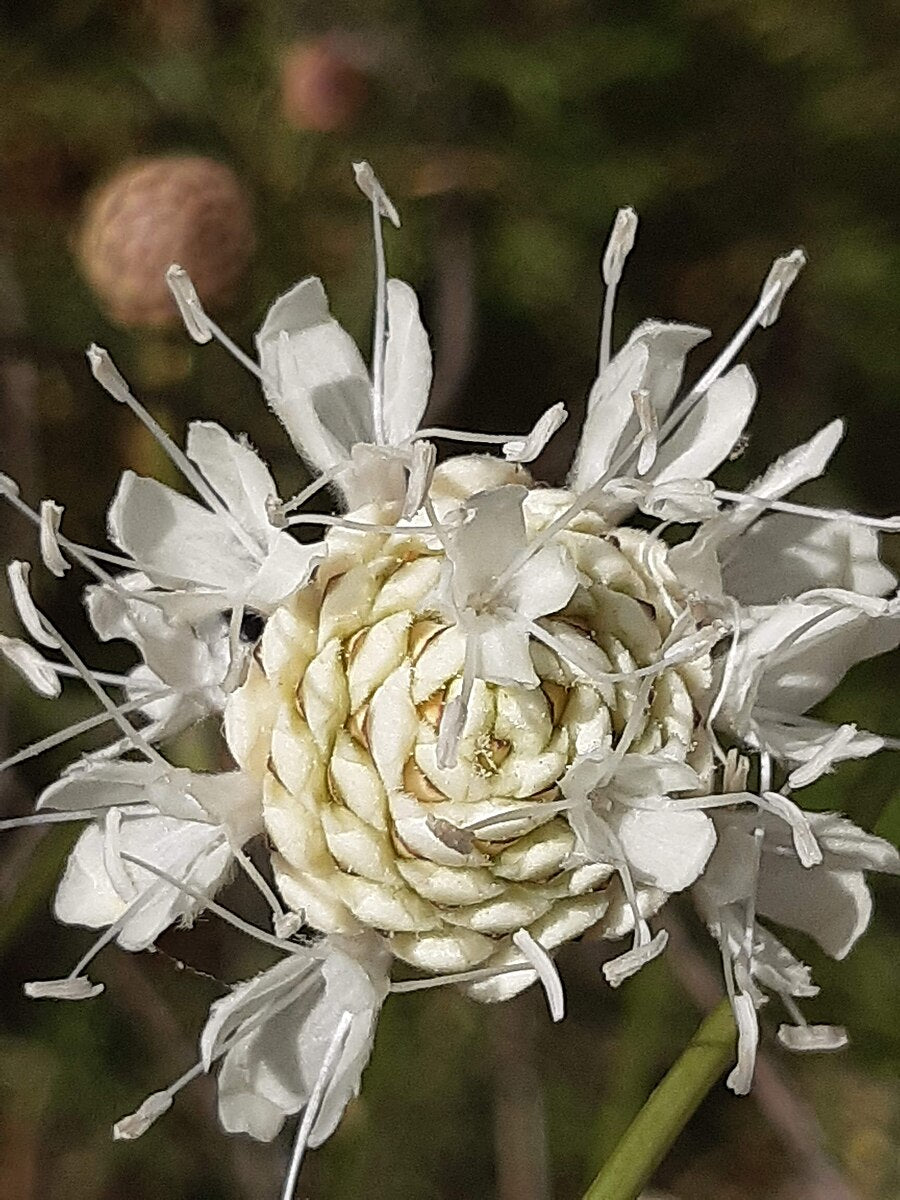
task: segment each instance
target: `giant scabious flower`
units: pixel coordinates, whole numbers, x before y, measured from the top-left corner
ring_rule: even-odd
[[[843,431],[836,421],[779,459],[743,493],[719,489],[710,477],[739,443],[757,400],[750,370],[733,362],[752,330],[772,323],[804,258],[798,250],[775,262],[750,317],[691,388],[681,388],[686,356],[708,331],[658,320],[646,321],[612,354],[613,297],[637,227],[631,209],[618,214],[602,268],[607,287],[598,371],[572,467],[562,488],[539,486],[527,468],[566,417],[556,404],[526,434],[476,435],[420,428],[431,382],[431,352],[412,289],[385,274],[380,221],[398,216],[366,163],[356,177],[371,204],[376,247],[376,311],[371,368],[330,312],[320,281],[304,280],[274,304],[257,337],[258,363],[238,350],[204,312],[185,272],[173,266],[167,278],[194,340],[222,339],[259,378],[265,396],[316,477],[286,503],[253,447],[210,422],[191,425],[184,452],[157,427],[101,349],[88,352],[97,379],[151,428],[193,489],[196,500],[126,471],[108,514],[113,559],[64,537],[61,507],[48,499],[33,512],[3,476],[3,496],[39,527],[42,560],[58,576],[77,563],[91,575],[86,608],[98,638],[130,641],[138,660],[125,676],[92,672],[30,599],[27,563],[11,564],[9,583],[28,638],[0,637],[0,653],[46,698],[58,696],[65,676],[78,676],[97,698],[98,715],[16,754],[6,766],[94,727],[116,726],[112,743],[77,760],[40,798],[38,815],[13,821],[85,821],[56,896],[58,918],[105,931],[66,979],[32,981],[29,994],[79,1000],[98,993],[84,972],[96,949],[114,938],[127,950],[148,947],[168,925],[210,910],[282,952],[282,961],[213,1004],[196,1066],[117,1125],[117,1136],[137,1137],[194,1075],[218,1067],[223,1124],[265,1139],[302,1108],[297,1154],[327,1137],[359,1084],[387,993],[456,982],[479,1000],[500,1000],[541,978],[555,1019],[562,1015],[562,988],[550,954],[586,930],[633,941],[603,968],[614,987],[666,948],[666,930],[649,925],[671,894],[689,889],[720,947],[741,1039],[732,1087],[748,1089],[758,1035],[756,1009],[775,994],[790,1018],[778,1035],[789,1049],[832,1048],[846,1038],[839,1026],[807,1026],[796,1001],[815,992],[808,970],[759,918],[810,932],[829,954],[843,958],[865,927],[872,909],[863,871],[900,869],[897,850],[834,814],[805,814],[796,793],[844,759],[875,753],[886,739],[848,724],[833,728],[808,714],[854,663],[900,643],[900,600],[878,554],[878,535],[898,522],[810,508],[785,497],[824,471]],[[165,739],[202,717],[219,717],[236,767],[221,774],[187,771],[166,759]],[[248,925],[212,897],[237,868],[247,872],[273,909],[273,932]],[[466,454],[436,466],[436,439],[501,445],[502,457]],[[307,507],[330,487],[342,500],[340,516]],[[256,839],[271,852],[271,878],[244,849]],[[300,526],[327,527],[322,540],[300,543],[293,535]],[[395,958],[416,969],[418,978],[391,978]]]

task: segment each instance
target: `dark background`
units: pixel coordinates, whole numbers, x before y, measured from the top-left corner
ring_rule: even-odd
[[[126,466],[175,482],[145,431],[93,384],[82,353],[92,339],[108,346],[148,407],[178,438],[195,416],[251,433],[289,495],[303,472],[251,379],[217,347],[195,347],[165,313],[147,313],[162,261],[192,252],[191,271],[227,277],[209,307],[244,348],[273,297],[306,273],[322,274],[336,315],[368,347],[372,269],[368,211],[352,183],[351,160],[372,160],[405,223],[386,234],[390,268],[418,288],[436,349],[435,419],[491,430],[522,429],[560,398],[574,411],[544,474],[560,476],[596,360],[600,255],[616,207],[632,203],[642,220],[619,299],[617,340],[646,315],[709,324],[715,337],[693,355],[692,379],[751,307],[772,257],[801,243],[811,258],[774,329],[758,334],[745,354],[762,393],[744,456],[722,474],[739,487],[773,456],[842,413],[850,427],[831,474],[808,497],[881,515],[897,508],[900,252],[897,235],[899,5],[875,0],[653,0],[640,4],[561,0],[342,3],[8,0],[0,9],[0,468],[18,478],[29,501],[48,494],[65,505],[68,536],[97,545],[117,475]],[[670,951],[615,993],[602,984],[597,943],[570,947],[560,956],[570,1014],[551,1027],[538,994],[489,1010],[450,993],[393,998],[385,1010],[363,1093],[330,1143],[307,1163],[300,1194],[319,1200],[367,1195],[415,1200],[576,1198],[715,995],[716,959],[688,909],[673,905]],[[218,1132],[209,1086],[195,1083],[141,1142],[112,1144],[109,1125],[190,1065],[208,1002],[264,961],[214,921],[165,937],[154,956],[105,951],[91,973],[108,984],[105,998],[79,1005],[25,1002],[20,981],[65,973],[90,937],[52,924],[51,892],[72,833],[4,834],[0,852],[0,1195],[7,1200],[275,1197],[288,1143],[263,1148]],[[717,1088],[658,1173],[659,1191],[700,1200],[890,1200],[900,1194],[897,890],[878,880],[878,917],[848,963],[832,965],[801,937],[790,943],[811,962],[824,992],[809,1014],[848,1024],[854,1044],[838,1056],[796,1059],[773,1047],[774,1015],[763,1014],[767,1048],[753,1097],[739,1101]],[[233,168],[235,194],[220,217],[234,238],[191,242],[206,196],[129,192],[129,219],[104,223],[96,192],[132,159],[206,155]],[[895,839],[900,831],[896,759],[887,756],[846,767],[803,796]],[[890,659],[859,667],[825,708],[828,717],[900,735]],[[20,691],[4,671],[0,750],[5,753],[93,709],[75,686],[53,705]],[[72,581],[41,580],[37,595],[94,665],[121,664],[115,649],[91,646]],[[18,814],[67,759],[57,753],[0,777],[5,812]],[[36,557],[28,527],[3,513],[4,556]],[[3,629],[18,632],[4,596]],[[201,738],[181,750],[204,761]]]

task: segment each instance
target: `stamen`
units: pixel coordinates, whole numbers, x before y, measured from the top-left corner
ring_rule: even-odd
[[[262,374],[258,364],[248,357],[244,352],[209,316],[204,309],[192,281],[184,268],[177,264],[173,264],[166,270],[166,281],[176,303],[185,326],[190,337],[199,344],[207,344],[213,336],[244,367],[261,380]]]
[[[387,274],[381,220],[386,217],[399,229],[400,222],[396,210],[388,198],[370,165],[364,161],[352,164],[357,186],[371,202],[376,275],[376,289],[372,357],[372,385],[373,425],[376,443],[385,445],[384,406],[384,376],[388,330],[387,323]]]
[[[0,635],[0,653],[35,692],[45,698],[54,699],[60,695],[62,690],[56,667],[27,642],[21,639]]]
[[[201,891],[192,887],[184,880],[179,880],[154,864],[122,851],[122,859],[145,869],[199,902],[207,909],[240,931],[265,944],[293,954],[305,954],[307,951],[293,943],[269,934],[227,910]]]
[[[631,207],[625,207],[617,212],[602,262],[602,274],[606,289],[602,319],[599,352],[599,371],[602,372],[608,365],[611,358],[612,325],[616,291],[621,277],[625,261],[634,244],[638,220],[636,213]]]
[[[502,827],[511,823],[532,818],[548,818],[559,812],[569,810],[578,803],[573,799],[564,799],[557,801],[549,801],[507,810],[466,824],[460,828],[468,833],[481,835],[497,826]]]
[[[451,985],[478,982],[507,974],[525,971],[533,973],[535,969],[529,964],[513,964],[513,965],[490,968],[479,968],[468,971],[420,979],[392,982],[389,989],[393,993],[404,993]]]
[[[787,1049],[797,1052],[829,1052],[839,1050],[847,1046],[849,1041],[846,1029],[840,1026],[819,1024],[811,1025],[806,1024],[795,1026],[784,1024],[780,1025],[777,1032],[777,1039]]]
[[[102,855],[104,868],[119,898],[125,903],[130,903],[135,897],[135,885],[125,869],[121,856],[121,828],[122,812],[114,806],[107,809],[103,817],[103,842]]]
[[[114,400],[127,406],[148,430],[172,462],[212,511],[225,520],[238,538],[251,552],[255,558],[259,551],[255,541],[240,524],[184,452],[180,449],[148,411],[134,396],[106,350],[93,343],[87,350],[87,357],[94,377]]]
[[[530,463],[541,454],[551,439],[567,419],[568,413],[561,401],[545,411],[535,424],[530,433],[523,438],[512,438],[503,445],[503,454],[508,461],[519,463]]]
[[[353,1014],[346,1010],[341,1016],[323,1059],[321,1067],[311,1094],[304,1111],[293,1148],[290,1165],[282,1195],[282,1200],[293,1200],[297,1182],[308,1140],[343,1050],[344,1044],[352,1024]]]
[[[48,631],[31,595],[28,583],[31,567],[30,563],[20,560],[12,560],[7,567],[7,574],[14,605],[22,623],[34,641],[48,648],[59,649],[59,643]]]
[[[168,769],[169,765],[156,750],[152,748],[140,732],[122,716],[122,710],[112,702],[95,677],[55,628],[45,617],[41,616],[41,619],[55,639],[58,647],[69,661],[91,691],[95,695],[111,718],[135,748],[141,751],[148,759],[164,769]]]
[[[98,809],[79,810],[53,811],[31,814],[25,816],[0,820],[0,831],[22,827],[59,823],[72,823],[95,819],[98,814]],[[122,805],[116,807],[131,815],[136,815],[155,812],[152,806],[139,803],[132,805]]]
[[[808,761],[790,773],[786,782],[791,790],[806,786],[817,779],[828,770],[841,754],[853,741],[858,731],[854,724],[844,724],[837,728],[821,747],[812,755]]]
[[[280,930],[289,922],[289,918],[298,915],[286,913],[279,899],[263,876],[249,857],[240,846],[232,844],[231,848],[236,860],[268,904],[273,914],[273,924],[276,934],[280,939],[285,936]]]
[[[290,526],[308,524],[342,528],[365,533],[377,533],[385,535],[403,535],[407,533],[440,534],[441,527],[431,524],[418,523],[404,527],[393,524],[371,523],[317,513],[302,513],[289,518],[285,525]]]
[[[104,711],[65,728],[25,747],[0,763],[0,772],[13,767],[26,760],[36,756],[86,732],[90,731],[114,719],[109,712]],[[143,706],[147,701],[143,698],[117,707],[117,711],[124,715]]]
[[[59,532],[64,509],[52,500],[46,499],[41,502],[40,511],[39,544],[42,560],[49,571],[61,579],[72,566],[65,559],[60,551]]]
[[[747,971],[752,975],[754,939],[756,920],[756,896],[765,832],[761,825],[757,825],[753,832],[753,858],[751,868],[751,882],[745,905],[745,918],[743,944],[743,952]]]
[[[563,1018],[565,1011],[565,1004],[563,986],[556,965],[545,949],[524,927],[512,934],[513,943],[535,970],[544,988],[552,1020],[557,1023]]]
[[[287,501],[278,504],[276,497],[270,511],[267,507],[270,523],[280,528],[285,525],[284,519],[288,513],[299,508],[320,491],[334,482],[337,477],[347,469],[347,463],[342,461],[320,475],[293,497]]]
[[[900,532],[900,515],[883,518],[872,517],[842,510],[833,510],[774,499],[769,499],[751,494],[716,488],[713,494],[718,499],[740,505],[758,506],[762,510],[782,512],[805,517],[838,521],[865,526],[888,532]]]
[[[757,303],[729,342],[693,387],[672,409],[663,425],[660,440],[664,440],[732,363],[757,327],[767,327],[773,323],[777,316],[784,298],[806,260],[803,250],[795,249],[789,254],[775,260],[765,280]]]
[[[468,710],[468,706],[474,684],[475,666],[477,655],[477,638],[468,634],[466,641],[462,679],[460,693],[445,705],[440,720],[436,755],[438,766],[442,769],[453,769],[457,766],[459,746],[463,734]]]
[[[631,393],[640,428],[641,441],[636,473],[641,477],[650,470],[656,459],[658,447],[658,425],[656,411],[651,403],[649,390],[638,389]]]
[[[808,868],[821,864],[823,860],[823,853],[816,839],[807,816],[795,803],[779,793],[768,791],[764,791],[760,800],[761,807],[779,817],[790,826],[795,850],[802,866]]]
[[[135,570],[135,564],[128,559],[119,559],[114,556],[80,546],[57,533],[58,544],[69,553],[74,560],[97,579],[121,593],[122,589],[115,579],[95,564],[91,559],[98,558],[107,561],[112,561],[130,570]],[[40,529],[41,525],[41,516],[20,499],[18,488],[5,476],[0,476],[0,482],[7,480],[7,486],[0,486],[0,498],[5,499],[14,509]]]
[[[627,979],[634,975],[645,965],[659,956],[666,948],[669,935],[663,928],[649,942],[636,946],[604,964],[602,968],[603,974],[611,988],[617,988]]]
[[[408,471],[407,491],[401,515],[402,520],[411,520],[423,506],[432,483],[436,461],[436,448],[431,441],[418,440],[413,443]]]
[[[87,978],[71,978],[60,980],[44,980],[27,982],[22,990],[29,999],[53,999],[78,1001],[93,998],[102,993],[104,989],[104,984],[91,984]]]
[[[731,602],[732,628],[729,646],[723,665],[721,681],[706,718],[705,725],[715,753],[723,764],[728,760],[713,729],[713,724],[721,709],[730,688],[737,664],[738,654],[738,645],[741,632],[741,623],[740,608],[736,601]]]
[[[744,992],[738,992],[733,997],[731,1002],[738,1031],[738,1061],[726,1080],[727,1086],[740,1096],[749,1092],[754,1071],[759,1032],[759,1027],[754,1004],[751,996]]]

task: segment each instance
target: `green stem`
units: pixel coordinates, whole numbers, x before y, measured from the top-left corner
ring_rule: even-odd
[[[728,1001],[724,999],[702,1023],[688,1046],[647,1100],[584,1195],[583,1200],[635,1200],[688,1121],[735,1054],[736,1030]]]

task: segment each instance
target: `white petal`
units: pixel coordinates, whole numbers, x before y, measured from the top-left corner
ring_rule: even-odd
[[[542,547],[512,576],[503,601],[518,614],[528,619],[532,619],[557,613],[569,602],[578,585],[579,577],[573,562],[562,546],[553,544]]]
[[[20,639],[0,635],[0,653],[22,676],[31,687],[42,697],[53,699],[61,694],[61,683],[54,667],[30,644]]]
[[[757,911],[762,916],[807,933],[814,937],[828,954],[837,959],[843,959],[867,927],[872,911],[872,900],[861,870],[832,870],[823,865],[805,868],[793,857],[765,853],[762,860],[757,893]]]
[[[129,553],[144,570],[167,580],[194,582],[217,589],[240,591],[255,572],[255,565],[223,519],[197,503],[154,480],[125,471],[108,514],[110,537],[122,549]]]
[[[453,590],[461,607],[489,589],[503,571],[526,546],[523,504],[528,489],[520,485],[508,485],[493,490],[476,494],[465,504],[466,520],[451,536],[451,555],[453,563]]]
[[[572,490],[578,492],[586,490],[604,475],[615,457],[622,437],[634,415],[632,393],[641,388],[650,359],[650,351],[644,341],[631,341],[616,354],[594,382],[588,397],[587,410],[581,437],[567,483]]]
[[[322,283],[314,277],[304,280],[275,302],[258,334],[257,341],[266,397],[300,453],[321,472],[329,469],[347,457],[354,441],[372,441],[370,386],[367,371],[354,342],[330,315]]]
[[[276,495],[276,486],[268,469],[254,449],[245,441],[233,437],[217,423],[196,421],[189,425],[186,443],[186,455],[195,463],[230,511],[244,528],[262,538],[264,542],[271,541],[276,534],[266,514],[266,501]]]
[[[627,810],[614,824],[628,863],[638,880],[672,893],[690,886],[703,871],[716,843],[715,829],[711,820],[702,812],[649,811]]]
[[[400,445],[418,429],[427,404],[432,378],[432,359],[428,336],[421,321],[417,297],[413,289],[403,281],[391,278],[387,282],[387,310],[388,332],[385,361],[384,400],[384,422],[385,444],[395,446]]]
[[[218,826],[160,816],[138,816],[125,818],[119,831],[123,850],[155,865],[207,895],[216,890],[232,864],[232,853]],[[71,854],[56,894],[53,910],[59,921],[96,927],[110,924],[124,915],[127,906],[106,869],[103,835],[98,825],[91,825],[83,832]],[[134,882],[136,896],[153,889],[152,895],[128,917],[118,935],[119,944],[130,950],[146,949],[175,919],[193,917],[201,903],[143,868],[128,864],[127,873]]]
[[[227,995],[212,1004],[200,1039],[201,1059],[205,1070],[209,1070],[213,1062],[230,1037],[244,1022],[251,1021],[270,1006],[297,989],[319,956],[311,952],[309,958],[299,955],[292,955],[247,981],[235,985]],[[311,1008],[316,995],[313,991],[305,1000],[304,1007],[307,1011]]]
[[[746,366],[738,365],[714,383],[684,420],[661,446],[649,477],[657,484],[673,479],[687,478],[704,479],[718,467],[732,450],[749,418],[756,400],[756,384]]]
[[[294,592],[309,581],[316,566],[325,556],[324,542],[300,543],[287,532],[278,534],[254,579],[246,598],[247,604],[263,613],[269,613]]]
[[[647,391],[650,403],[656,415],[658,422],[662,423],[681,384],[687,354],[700,343],[710,337],[710,330],[701,327],[678,323],[655,320],[647,320],[637,326],[629,338],[629,343],[640,341],[648,344],[649,358],[642,382],[642,389]]]
[[[884,595],[896,585],[896,576],[879,560],[879,537],[875,530],[851,521],[815,520],[798,515],[775,513],[759,521],[742,535],[723,570],[725,589],[745,605],[773,604],[788,596],[796,596],[808,590],[824,587],[837,587],[872,596]]]
[[[775,712],[802,713],[830,693],[850,667],[862,660],[895,648],[900,642],[900,604],[874,601],[866,604],[863,596],[835,589],[817,594],[804,604],[802,595],[796,604],[782,605],[770,611],[748,636],[747,648],[765,655],[763,674],[757,697],[758,705]],[[798,636],[795,632],[817,615],[824,617]]]
[[[825,854],[825,867],[859,870],[874,870],[894,874],[900,873],[900,851],[891,843],[861,829],[845,818],[835,813],[809,813],[809,819],[816,837]]]

